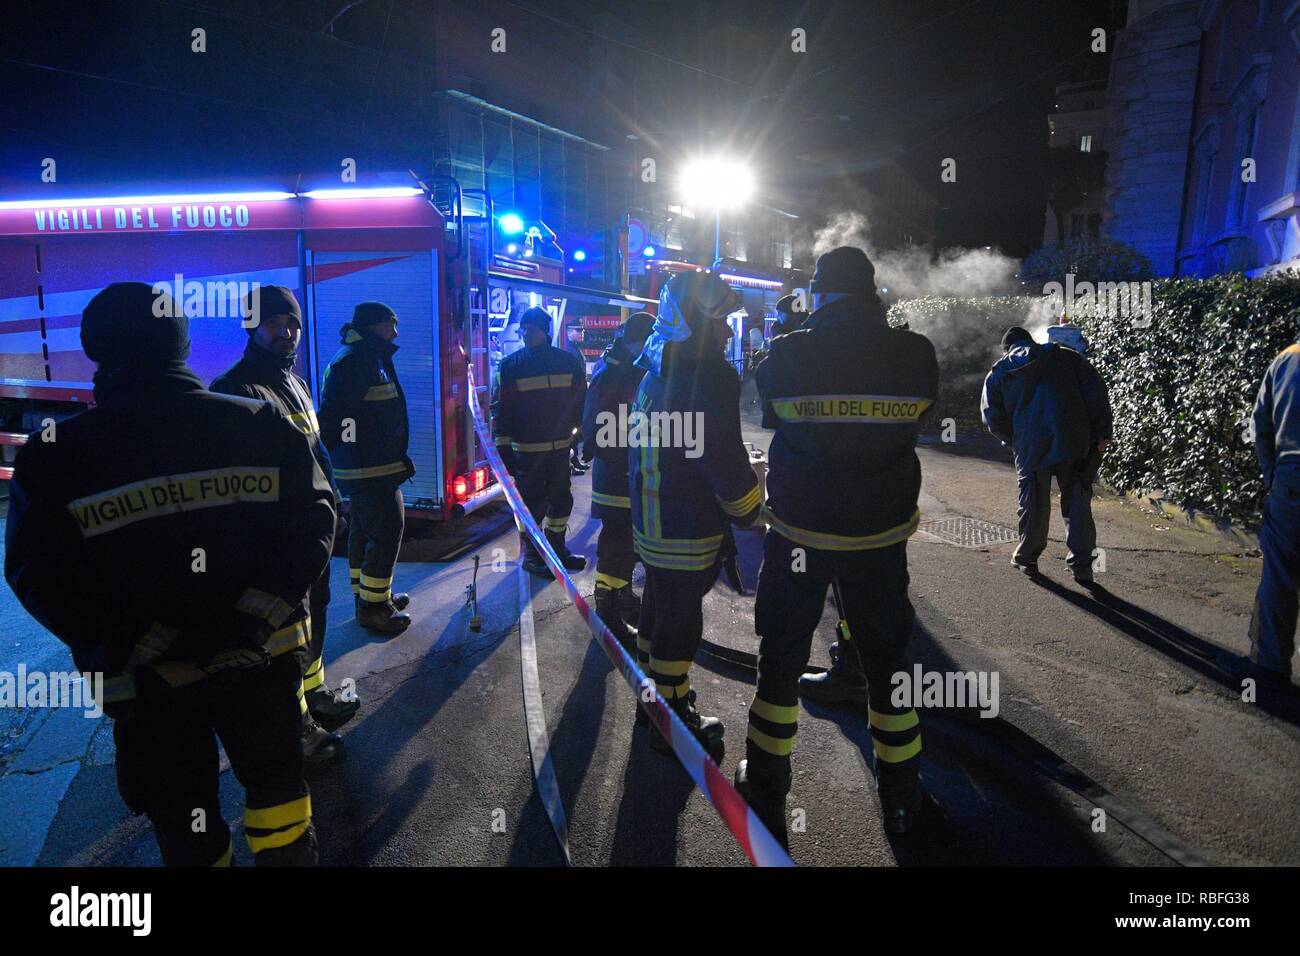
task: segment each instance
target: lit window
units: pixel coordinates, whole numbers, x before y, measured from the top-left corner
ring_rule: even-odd
[[[1080,139],[1080,148],[1081,152],[1091,152],[1092,139],[1092,135],[1082,135]]]

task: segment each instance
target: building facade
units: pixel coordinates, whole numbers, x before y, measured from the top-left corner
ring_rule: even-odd
[[[1110,145],[1103,233],[1136,246],[1150,258],[1158,275],[1204,276],[1238,270],[1254,276],[1278,269],[1300,268],[1300,25],[1300,0],[1133,0],[1126,28],[1116,37],[1110,84],[1109,137]]]

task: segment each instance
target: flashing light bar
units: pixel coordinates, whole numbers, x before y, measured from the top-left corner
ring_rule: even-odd
[[[83,198],[5,201],[0,202],[0,210],[13,209],[39,209],[69,206],[87,207],[94,206],[134,206],[245,202],[279,201],[295,198],[297,194],[290,192],[246,192],[223,194],[200,194]]]
[[[315,199],[347,199],[370,198],[407,198],[422,195],[424,191],[417,187],[373,187],[348,189],[342,188],[320,189],[310,190],[301,194],[304,198]]]

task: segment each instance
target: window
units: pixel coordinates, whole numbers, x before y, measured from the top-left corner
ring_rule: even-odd
[[[1080,138],[1080,151],[1086,153],[1091,152],[1092,140],[1092,135],[1082,135]]]

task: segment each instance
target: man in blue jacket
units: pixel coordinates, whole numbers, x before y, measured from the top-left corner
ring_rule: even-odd
[[[1024,328],[1012,327],[1002,336],[1003,358],[994,365],[984,383],[981,407],[983,421],[992,434],[1013,448],[1019,485],[1019,544],[1011,559],[1015,566],[1031,576],[1038,574],[1037,560],[1046,547],[1051,508],[1050,485],[1054,475],[1061,494],[1061,511],[1067,527],[1067,564],[1078,584],[1090,585],[1093,581],[1092,562],[1097,533],[1091,512],[1092,486],[1102,453],[1112,438],[1112,414],[1105,386],[1096,371],[1078,352],[1059,344],[1037,344]]]
[[[1300,582],[1300,342],[1283,350],[1274,360],[1263,378],[1254,411],[1255,448],[1268,494],[1260,536],[1263,566],[1250,628],[1251,660],[1266,674],[1289,684],[1294,656]]]

